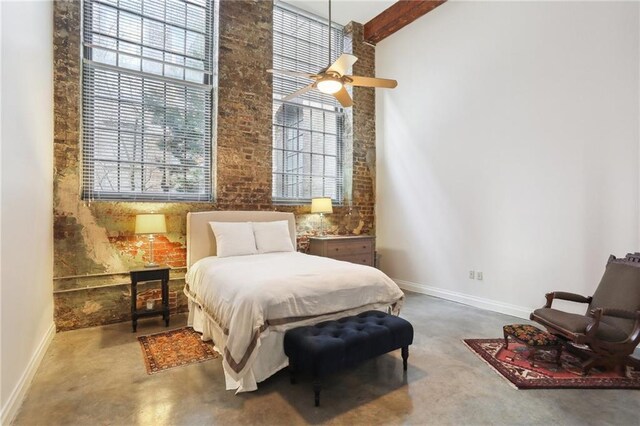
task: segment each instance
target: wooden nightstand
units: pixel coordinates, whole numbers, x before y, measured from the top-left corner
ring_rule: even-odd
[[[309,253],[315,255],[341,260],[363,265],[374,266],[375,236],[327,236],[325,237],[309,237],[310,242]]]
[[[131,283],[131,312],[133,333],[137,331],[137,322],[138,318],[151,316],[162,315],[166,326],[168,326],[170,313],[169,306],[169,294],[168,287],[170,266],[157,266],[159,267],[134,269],[130,271]],[[162,299],[161,306],[150,310],[144,309],[137,309],[137,285],[141,282],[148,282],[151,281],[161,281]]]

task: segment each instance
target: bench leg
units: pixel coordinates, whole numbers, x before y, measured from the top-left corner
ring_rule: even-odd
[[[320,394],[321,386],[320,382],[318,378],[315,378],[314,381],[313,385],[314,393],[315,406],[318,407],[320,402]]]
[[[409,354],[409,351],[408,346],[404,346],[406,347],[402,347],[401,351],[403,362],[403,370],[406,371],[407,371],[407,362]]]

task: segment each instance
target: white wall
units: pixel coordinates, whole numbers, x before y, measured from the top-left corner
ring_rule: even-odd
[[[464,302],[522,316],[544,303],[544,292],[561,289],[591,295],[599,281],[608,255],[639,250],[640,51],[639,4],[635,2],[448,2],[379,44],[376,51],[376,75],[398,79],[397,90],[377,90],[377,243],[384,271],[410,288]],[[484,281],[468,280],[468,270],[484,271]]]
[[[52,3],[43,1],[0,1],[1,29],[1,142],[1,250],[0,281],[2,288],[1,311],[1,364],[2,380],[0,388],[1,424],[8,423],[15,414],[35,370],[55,330],[53,323],[52,274],[53,268],[53,239],[52,192],[53,178],[53,20]]]

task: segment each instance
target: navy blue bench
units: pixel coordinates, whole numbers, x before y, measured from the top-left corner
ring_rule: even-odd
[[[322,322],[315,325],[299,327],[286,332],[284,339],[284,350],[289,359],[289,368],[292,383],[296,382],[296,374],[300,372],[310,372],[313,376],[314,382],[315,406],[319,406],[320,381],[322,377],[345,368],[353,367],[364,361],[398,349],[402,349],[403,367],[407,371],[408,347],[413,341],[413,327],[409,322],[401,318],[378,311],[368,311],[355,316],[346,317],[338,320]]]

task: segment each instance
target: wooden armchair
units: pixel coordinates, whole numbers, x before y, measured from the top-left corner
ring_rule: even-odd
[[[562,292],[554,292],[546,294],[547,302],[545,306],[532,312],[530,318],[546,327],[549,332],[573,343],[587,345],[590,350],[578,353],[586,359],[582,366],[586,375],[593,366],[601,366],[615,369],[622,372],[635,348],[640,342],[640,253],[627,255],[623,260],[610,256],[605,272],[597,289],[591,298],[572,293]],[[588,304],[587,312],[583,315],[569,313],[551,308],[554,299],[559,299]]]

